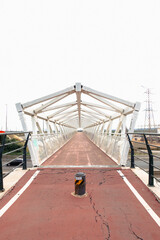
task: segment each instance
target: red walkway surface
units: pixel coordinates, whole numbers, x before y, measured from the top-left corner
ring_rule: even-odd
[[[84,133],[76,133],[71,140],[44,163],[43,165],[115,165],[115,162],[110,158],[94,144],[90,141]]]
[[[57,168],[39,168],[40,172],[31,184],[17,200],[4,214],[0,219],[0,240],[8,240],[12,239],[21,240],[65,240],[135,240],[133,239],[154,240],[160,240],[160,229],[156,223],[137,199],[118,173],[116,168],[99,168]],[[121,170],[138,192],[145,200],[156,214],[160,217],[160,204],[154,196],[144,184],[134,174],[131,170]],[[87,197],[79,198],[73,196],[75,175],[79,171],[86,173],[86,181]],[[0,209],[2,209],[5,205],[19,190],[29,178],[33,175],[35,171],[28,171],[10,192],[0,202]]]

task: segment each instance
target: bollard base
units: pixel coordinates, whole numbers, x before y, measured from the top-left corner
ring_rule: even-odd
[[[87,191],[85,194],[81,195],[75,194],[75,192],[72,192],[71,195],[78,198],[83,198],[88,196]]]

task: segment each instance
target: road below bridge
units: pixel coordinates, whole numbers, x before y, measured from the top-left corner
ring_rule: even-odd
[[[1,229],[0,240],[9,240],[13,239],[20,240],[26,240],[30,239],[35,240],[65,240],[123,240],[133,240],[137,239],[150,240],[159,240],[160,232],[160,205],[156,198],[137,176],[129,169],[122,169],[118,166],[98,148],[82,133],[77,133],[72,139],[51,157],[39,168],[28,171],[8,194],[3,197],[0,202],[0,227]],[[82,198],[73,196],[75,175],[79,171],[86,173],[86,187],[87,195]],[[85,165],[83,168],[77,165]],[[57,164],[57,168],[52,166]],[[68,164],[68,168],[63,166]],[[104,165],[99,168],[98,165]]]

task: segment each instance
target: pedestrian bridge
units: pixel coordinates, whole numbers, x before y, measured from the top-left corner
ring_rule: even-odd
[[[33,166],[39,166],[55,152],[61,147],[73,136],[75,132],[83,132],[100,148],[119,165],[126,165],[129,148],[128,142],[126,138],[126,131],[133,132],[140,107],[140,103],[135,103],[104,93],[97,91],[85,86],[80,83],[77,83],[73,86],[65,89],[37,99],[24,103],[17,103],[16,106],[23,129],[25,132],[32,131],[31,138],[28,144]]]
[[[38,167],[29,169],[23,176],[13,187],[13,176],[17,177],[18,170],[13,172],[12,181],[12,186],[0,201],[0,216],[1,240],[12,239],[21,240],[36,239],[43,240],[45,239],[50,240],[69,240],[73,239],[78,240],[84,239],[87,240],[112,240],[132,240],[136,239],[155,240],[159,240],[160,232],[160,212],[159,203],[156,198],[143,183],[134,173],[131,169],[119,166],[87,137],[85,133],[81,132],[77,132],[64,146],[57,151]],[[86,176],[86,193],[82,196],[77,196],[74,191],[75,189],[75,177],[78,172],[83,172]],[[7,184],[12,173],[11,173],[3,186],[6,188]]]
[[[144,179],[140,180],[137,176],[139,170],[121,166],[126,164],[129,147],[125,132],[134,130],[135,124],[140,106],[140,103],[132,103],[94,90],[77,83],[72,87],[61,91],[26,103],[20,103],[16,104],[23,129],[26,134],[32,128],[31,136],[28,143],[33,166],[38,166],[30,169],[24,173],[24,169],[19,172],[24,176],[15,181],[13,188],[13,176],[17,178],[18,171],[14,171],[5,178],[4,187],[5,189],[10,179],[11,186],[0,201],[0,216],[1,240],[12,239],[23,240],[33,239],[37,240],[48,239],[64,239],[68,240],[72,239],[79,240],[83,239],[102,240],[107,239],[126,240],[131,239],[159,240],[160,228],[160,215],[159,200],[156,194],[154,196],[144,182]],[[75,177],[78,171],[86,174],[86,193],[81,196],[77,196],[74,191],[75,187]],[[23,153],[24,162],[26,160]],[[153,187],[149,187],[153,192]]]

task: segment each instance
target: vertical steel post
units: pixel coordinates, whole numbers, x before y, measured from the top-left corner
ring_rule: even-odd
[[[26,154],[26,150],[29,138],[30,134],[29,132],[28,135],[24,145],[23,152],[23,170],[26,170],[27,168],[27,163]]]
[[[129,134],[127,134],[128,139],[129,141],[131,152],[131,168],[135,168],[134,157],[134,149],[133,145],[129,136]]]
[[[30,153],[33,166],[38,166],[39,164],[39,160],[37,146],[36,147],[34,143],[34,139],[32,140],[31,138],[31,140],[28,144],[29,149]],[[28,129],[25,117],[23,106],[22,107],[21,103],[17,103],[16,106],[19,116],[22,126],[24,132],[28,132]],[[33,133],[33,134],[37,134],[36,129],[36,120],[34,116],[32,123]]]
[[[150,186],[154,186],[154,170],[153,161],[153,157],[151,149],[148,142],[147,138],[145,134],[143,134],[145,141],[149,157],[149,181],[148,185]]]
[[[3,176],[2,161],[2,155],[4,148],[6,137],[6,133],[3,137],[2,144],[0,147],[0,191],[4,191],[3,184]]]

